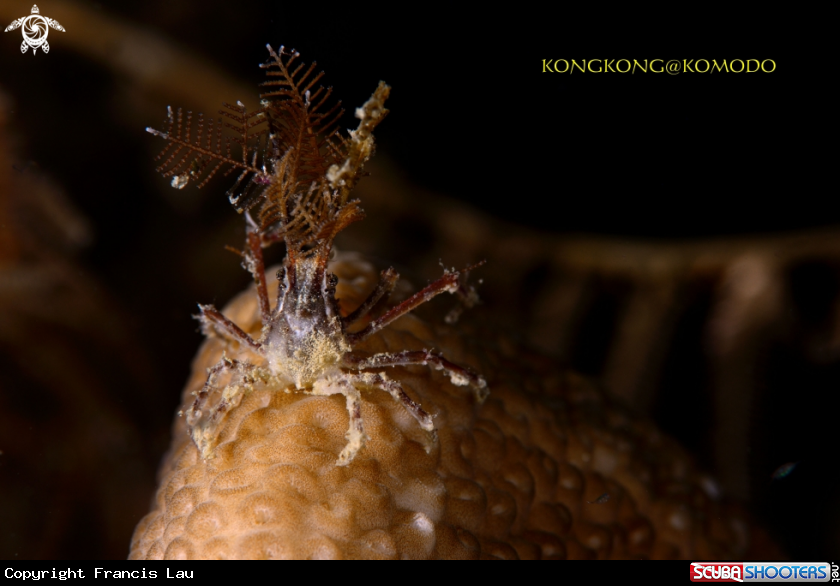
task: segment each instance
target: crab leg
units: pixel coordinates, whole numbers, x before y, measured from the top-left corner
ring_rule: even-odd
[[[208,377],[202,389],[193,393],[196,397],[192,407],[186,414],[186,421],[188,425],[192,426],[203,416],[202,409],[210,393],[214,387],[215,380],[218,374],[226,370],[232,370],[244,364],[239,361],[228,358],[224,355],[221,360],[212,367],[208,369]],[[246,363],[245,366],[251,366]]]
[[[258,296],[261,319],[263,325],[267,325],[270,320],[270,304],[268,296],[262,247],[259,229],[248,212],[246,212],[247,230],[247,242],[249,250],[244,256],[247,268],[255,280]]]
[[[396,381],[390,379],[383,373],[362,373],[354,375],[348,375],[348,379],[352,382],[381,389],[391,394],[394,399],[403,404],[405,408],[417,421],[422,429],[430,433],[434,439],[436,434],[431,415],[430,415],[417,403],[410,398],[404,391],[401,385]]]
[[[237,406],[244,393],[243,389],[239,386],[225,387],[217,404],[204,413],[203,409],[210,394],[214,390],[217,375],[226,370],[231,370],[240,372],[258,370],[256,366],[249,363],[231,359],[223,356],[221,360],[208,370],[208,377],[201,390],[192,392],[196,397],[192,407],[186,412],[186,421],[189,434],[203,458],[212,458],[212,448],[216,441],[218,422],[231,407]]]
[[[410,312],[420,305],[445,292],[455,293],[459,286],[459,272],[445,272],[443,276],[395,307],[391,309],[380,317],[374,320],[363,329],[358,332],[347,334],[346,338],[351,347],[370,335],[380,330],[400,317]]]
[[[342,319],[344,327],[351,325],[364,316],[384,297],[390,294],[393,290],[399,277],[393,267],[389,267],[381,272],[380,279],[376,287],[362,304],[357,307],[354,311]]]
[[[361,448],[367,438],[364,432],[361,411],[361,400],[360,393],[347,378],[329,380],[322,384],[316,383],[311,391],[304,391],[305,393],[318,396],[327,396],[335,394],[341,394],[345,396],[349,420],[349,428],[345,435],[348,442],[339,455],[336,465],[345,466],[350,463]]]
[[[349,367],[362,370],[363,369],[411,365],[427,365],[437,370],[444,370],[453,384],[459,386],[470,385],[478,402],[483,403],[489,393],[486,380],[469,368],[458,365],[448,360],[441,355],[425,349],[425,351],[406,351],[394,353],[383,353],[364,358],[357,357],[349,353],[344,355],[343,362]]]
[[[242,393],[241,389],[229,396],[227,392],[223,392],[222,396],[218,403],[208,412],[207,421],[209,424],[216,425],[221,417],[227,411],[229,407],[237,405],[239,398],[236,393]],[[233,360],[229,360],[233,364],[232,368],[238,371],[252,371],[259,368],[250,363]]]
[[[193,317],[199,320],[206,335],[208,335],[213,330],[222,336],[244,344],[257,351],[262,346],[249,335],[227,318],[212,305],[204,305],[198,304],[201,314]]]

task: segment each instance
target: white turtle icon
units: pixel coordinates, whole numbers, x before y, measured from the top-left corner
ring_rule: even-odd
[[[48,27],[65,33],[65,30],[57,21],[40,15],[37,5],[33,5],[31,15],[15,20],[6,28],[4,32],[17,29],[22,26],[22,32],[24,40],[21,46],[21,52],[25,53],[30,46],[33,50],[34,55],[40,46],[45,54],[49,52],[49,45],[47,41],[48,31]]]

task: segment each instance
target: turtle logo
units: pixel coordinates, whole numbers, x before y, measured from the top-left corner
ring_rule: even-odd
[[[48,31],[49,27],[65,33],[65,30],[57,21],[40,15],[37,5],[33,5],[31,15],[15,20],[6,28],[4,32],[14,30],[22,26],[22,32],[24,40],[21,46],[21,52],[25,53],[30,46],[33,50],[33,56],[41,47],[45,54],[49,52],[49,45],[47,41]]]

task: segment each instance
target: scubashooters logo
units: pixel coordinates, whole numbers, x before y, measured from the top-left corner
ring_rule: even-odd
[[[775,582],[790,583],[813,582],[827,582],[831,580],[832,573],[828,563],[783,562],[779,563],[749,562],[729,563],[693,562],[690,568],[690,578],[692,582]]]

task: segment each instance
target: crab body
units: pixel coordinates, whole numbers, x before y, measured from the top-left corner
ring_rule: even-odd
[[[278,273],[278,280],[282,280],[277,306],[271,316],[261,345],[270,373],[294,384],[297,389],[311,387],[319,378],[338,374],[338,367],[344,354],[350,350],[335,300],[335,280],[330,274],[313,267],[311,259],[304,259],[293,268],[293,278],[289,278],[290,272],[285,270]]]

